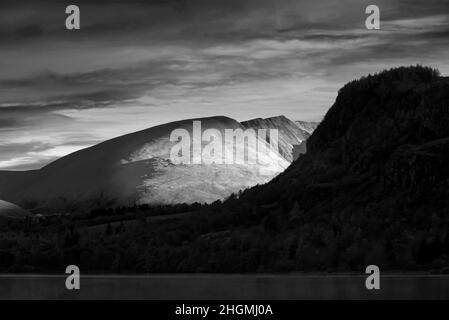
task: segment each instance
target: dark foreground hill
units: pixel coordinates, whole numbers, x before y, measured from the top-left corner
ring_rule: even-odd
[[[308,152],[297,160],[283,173],[266,185],[254,187],[223,202],[201,207],[165,208],[138,207],[101,210],[76,217],[60,217],[37,224],[10,225],[0,240],[0,256],[6,257],[0,265],[1,270],[25,271],[36,270],[61,270],[68,264],[77,264],[90,271],[133,272],[257,272],[314,271],[363,271],[368,264],[376,264],[383,270],[413,270],[447,272],[449,264],[449,82],[432,69],[420,67],[394,69],[351,82],[341,89],[334,104],[308,142]]]
[[[395,69],[349,83],[341,89],[335,103],[329,111],[323,121],[308,141],[308,153],[295,162],[282,174],[267,185],[247,192],[240,198],[243,202],[278,208],[279,212],[272,218],[280,224],[290,221],[290,227],[282,232],[291,236],[290,254],[296,268],[351,269],[372,263],[393,268],[401,268],[431,263],[437,268],[449,265],[449,80],[439,76],[437,71],[421,67]]]

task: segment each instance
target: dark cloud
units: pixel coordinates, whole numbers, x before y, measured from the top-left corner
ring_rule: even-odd
[[[34,37],[38,37],[42,35],[43,35],[44,31],[43,31],[42,27],[41,27],[37,25],[25,25],[27,26],[20,27],[17,29],[16,30],[16,34],[20,37],[29,38]]]
[[[20,126],[20,122],[18,119],[12,118],[3,118],[1,119],[0,120],[0,131],[3,129],[16,128]]]

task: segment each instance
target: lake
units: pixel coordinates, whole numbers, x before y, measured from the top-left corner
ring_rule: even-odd
[[[81,289],[77,291],[70,291],[65,288],[65,276],[47,275],[0,275],[0,299],[143,299],[194,300],[201,299],[224,300],[236,300],[249,299],[253,300],[276,299],[449,299],[449,276],[415,275],[395,275],[381,276],[381,289],[370,291],[365,288],[365,276],[347,275],[228,275],[181,274],[176,275],[106,276],[97,275],[81,276]]]

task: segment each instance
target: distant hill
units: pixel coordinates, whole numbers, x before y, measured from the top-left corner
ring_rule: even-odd
[[[4,234],[4,256],[16,258],[0,260],[0,270],[27,271],[31,260],[35,270],[48,271],[74,262],[92,271],[162,273],[190,272],[215,273],[288,272],[356,272],[361,274],[369,264],[379,265],[381,272],[449,273],[449,79],[440,77],[438,71],[425,67],[417,66],[389,70],[350,82],[340,90],[335,102],[308,141],[307,152],[292,163],[286,170],[264,185],[256,185],[224,201],[201,206],[196,204],[161,207],[102,208],[76,216],[62,215],[28,227],[18,224],[0,226]],[[130,146],[126,139],[109,142],[97,152],[86,150],[82,154],[101,156],[108,150],[117,150],[116,158],[137,159],[146,152],[134,154],[117,146]],[[56,164],[62,179],[73,178],[68,174],[62,174],[79,155],[74,155]],[[131,139],[141,146],[148,132],[144,131]],[[244,126],[230,119],[214,119],[220,122],[229,121],[226,125]],[[186,189],[181,177],[172,184],[176,192],[176,182]],[[92,169],[93,180],[103,176]],[[198,175],[195,184],[206,176],[209,180],[211,175]],[[265,121],[257,120],[257,126],[265,125]],[[48,179],[43,173],[31,173]],[[100,165],[94,170],[101,171]]]
[[[19,207],[11,203],[1,200],[0,201],[0,217],[15,218],[23,218],[31,215],[30,214],[30,213]]]
[[[232,119],[225,117],[211,117],[207,118],[184,120],[166,124],[116,138],[66,156],[39,170],[24,172],[0,172],[0,197],[28,208],[45,208],[53,210],[66,210],[71,211],[85,208],[124,205],[129,206],[135,203],[164,204],[203,202],[211,202],[223,199],[246,188],[267,182],[287,167],[290,163],[270,148],[268,154],[257,154],[269,164],[269,173],[261,173],[262,167],[258,164],[198,165],[176,165],[171,162],[170,151],[175,143],[169,140],[170,134],[174,129],[185,129],[192,134],[192,120],[200,120],[203,131],[211,128],[219,130],[224,135],[224,129],[246,129],[243,125]]]

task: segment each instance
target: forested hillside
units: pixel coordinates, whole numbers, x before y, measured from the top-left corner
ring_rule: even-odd
[[[308,142],[307,151],[283,173],[269,183],[232,196],[226,201],[204,206],[199,205],[164,207],[101,208],[79,216],[60,216],[36,220],[6,222],[1,225],[0,242],[0,267],[2,271],[45,271],[60,270],[69,264],[78,264],[87,272],[212,272],[359,271],[369,264],[377,264],[384,270],[408,270],[449,272],[449,80],[439,76],[437,70],[418,66],[390,70],[351,82],[341,89],[335,102]]]

